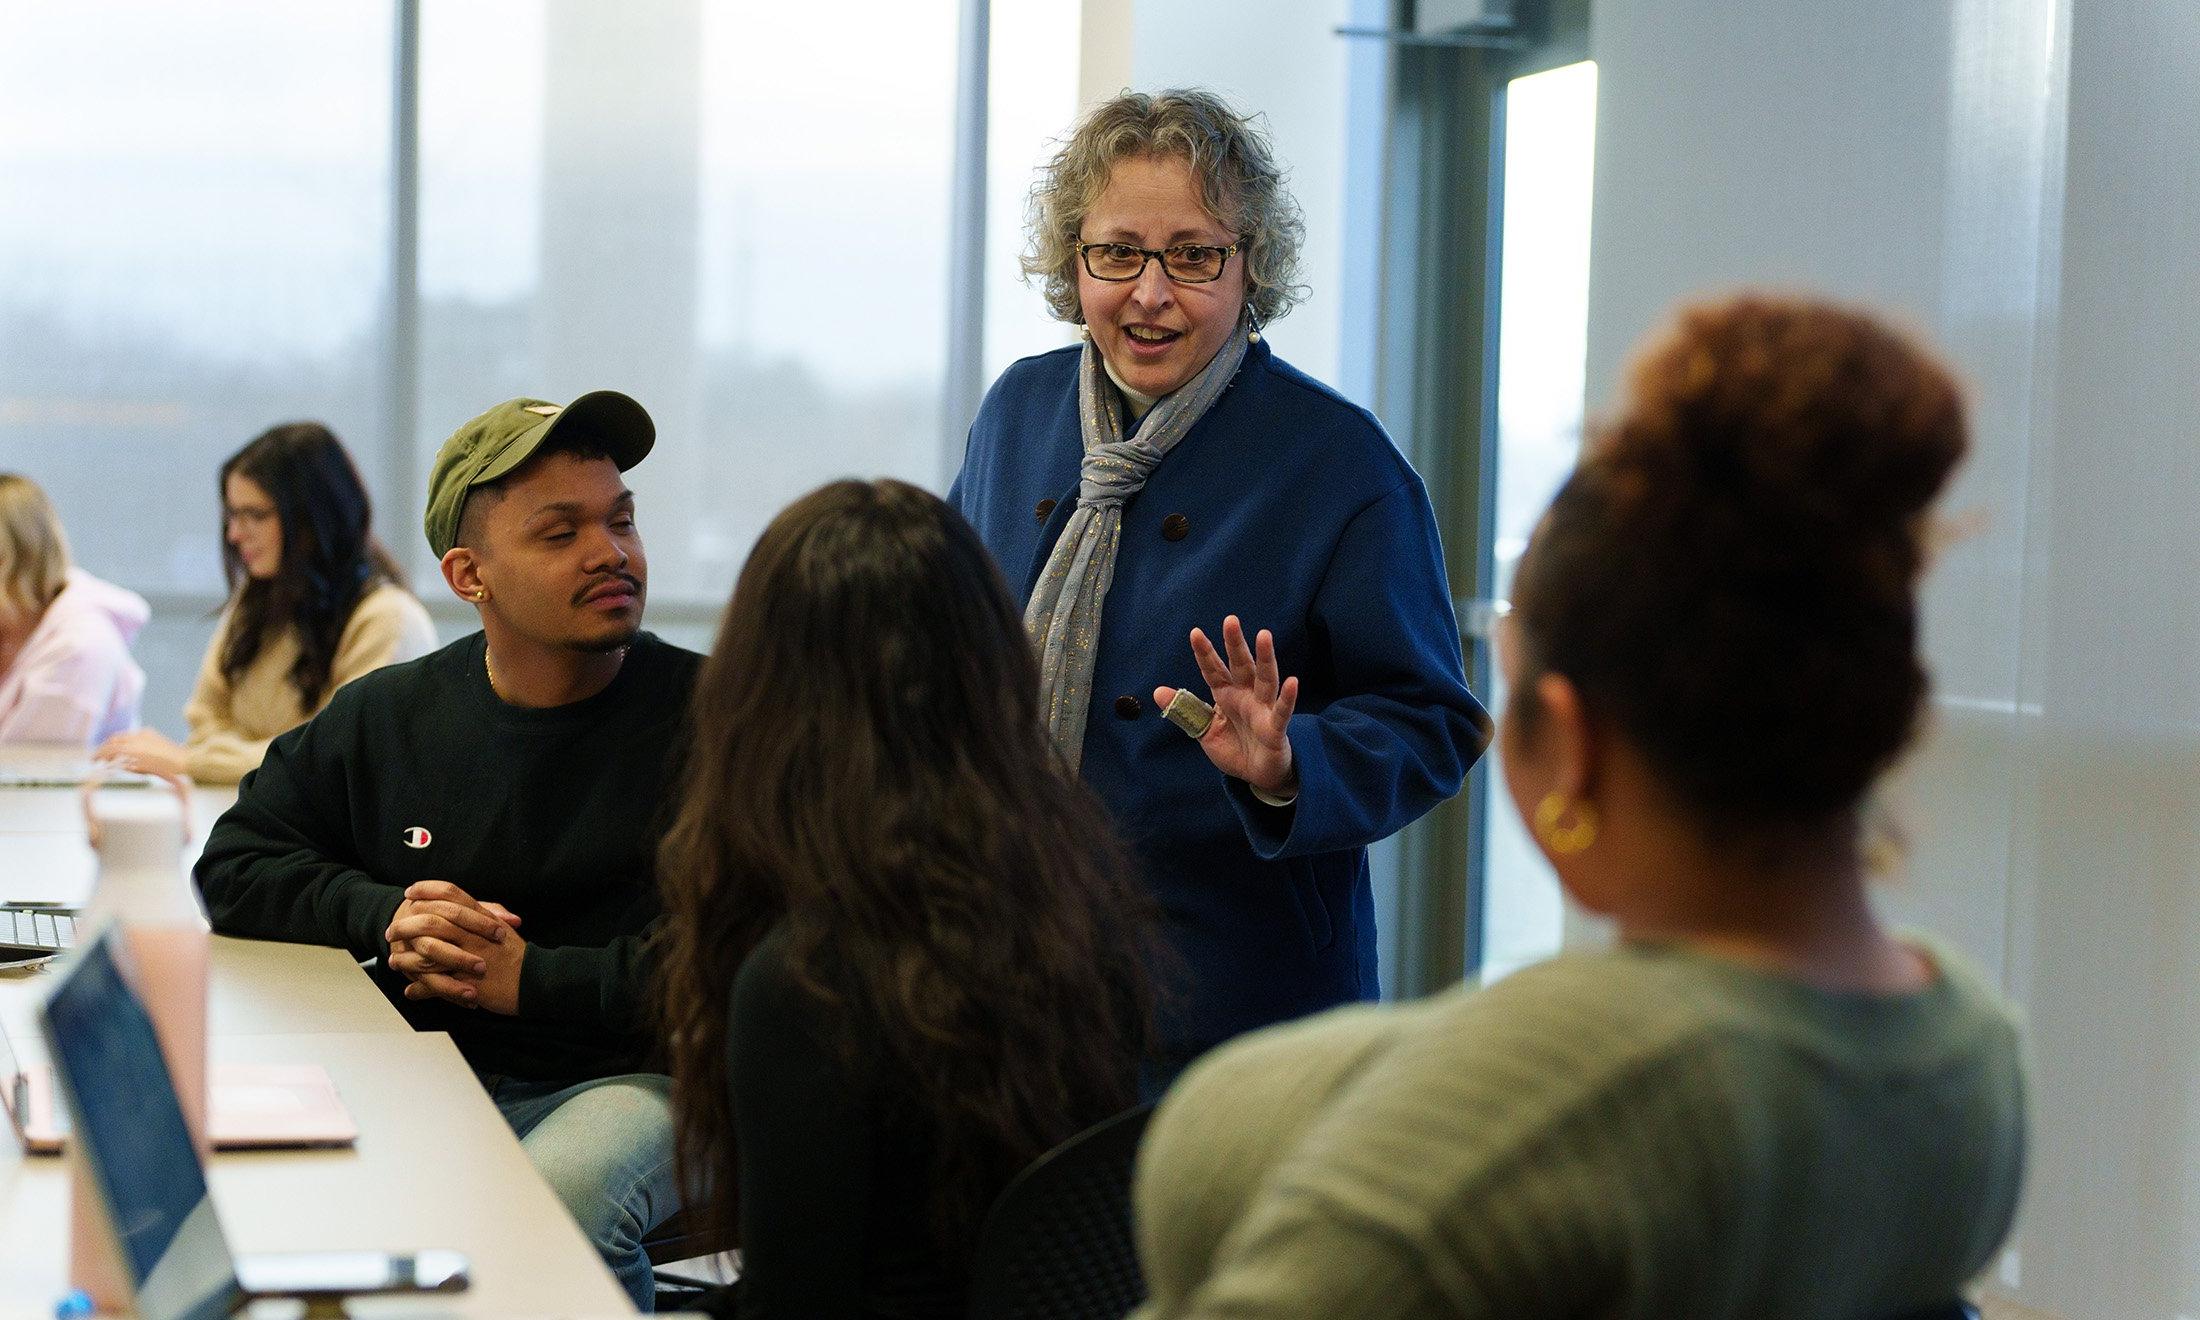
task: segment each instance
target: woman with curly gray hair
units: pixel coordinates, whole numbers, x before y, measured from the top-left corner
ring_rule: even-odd
[[[1042,713],[1057,751],[1100,795],[1135,848],[1189,982],[1165,1002],[1151,1088],[1214,1043],[1255,1027],[1378,994],[1367,848],[1455,792],[1487,740],[1488,718],[1467,688],[1433,514],[1422,484],[1372,416],[1274,356],[1262,328],[1292,307],[1302,226],[1270,147],[1253,121],[1209,92],[1125,93],[1089,112],[1044,169],[1031,197],[1027,269],[1057,317],[1081,326],[1084,344],[1014,363],[988,393],[952,494],[1021,593],[1042,676]]]

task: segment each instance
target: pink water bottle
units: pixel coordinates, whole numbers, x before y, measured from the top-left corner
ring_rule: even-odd
[[[97,790],[94,784],[84,797],[99,869],[83,924],[90,931],[112,921],[128,949],[139,992],[152,1021],[188,1127],[202,1160],[210,1153],[207,1131],[207,1020],[209,933],[185,865],[188,801],[180,787],[173,793],[157,788]],[[71,1279],[103,1312],[128,1310],[135,1300],[112,1235],[103,1222],[90,1174],[73,1143],[69,1146],[71,1173]]]

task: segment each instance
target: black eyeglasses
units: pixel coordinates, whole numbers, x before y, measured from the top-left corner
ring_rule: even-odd
[[[1240,250],[1246,241],[1242,238],[1229,246],[1187,244],[1161,249],[1150,249],[1119,242],[1078,242],[1075,246],[1088,273],[1096,279],[1108,282],[1128,282],[1140,277],[1149,261],[1160,260],[1165,275],[1174,282],[1190,284],[1213,282],[1223,274],[1229,258]]]

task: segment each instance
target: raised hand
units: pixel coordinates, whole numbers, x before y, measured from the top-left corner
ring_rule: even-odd
[[[1298,781],[1287,729],[1299,693],[1297,676],[1279,678],[1272,633],[1261,629],[1249,648],[1239,619],[1232,614],[1223,623],[1224,653],[1218,653],[1201,629],[1193,629],[1189,638],[1195,660],[1212,694],[1214,717],[1199,743],[1215,767],[1272,797],[1295,795]],[[1176,688],[1164,686],[1155,688],[1155,703],[1165,708],[1175,696]]]

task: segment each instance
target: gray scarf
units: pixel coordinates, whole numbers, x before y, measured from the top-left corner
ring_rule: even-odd
[[[1124,505],[1142,489],[1153,470],[1221,395],[1241,365],[1248,348],[1248,319],[1242,314],[1238,325],[1202,372],[1151,408],[1130,438],[1124,436],[1120,397],[1105,373],[1103,359],[1089,339],[1083,347],[1078,390],[1083,449],[1078,502],[1034,586],[1025,617],[1026,629],[1039,653],[1041,714],[1050,739],[1074,772],[1081,760],[1104,599],[1111,585],[1120,543]]]

